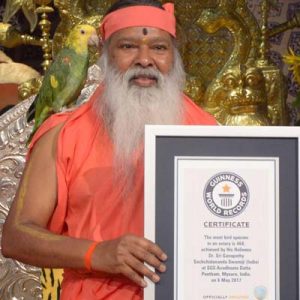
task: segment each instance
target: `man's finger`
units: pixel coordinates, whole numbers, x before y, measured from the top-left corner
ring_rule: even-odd
[[[141,275],[128,265],[124,265],[121,272],[124,276],[128,278],[135,283],[140,286],[144,288],[147,287],[147,283],[146,282]]]
[[[158,245],[149,240],[145,239],[140,239],[137,241],[139,246],[147,251],[151,253],[161,260],[164,261],[167,259],[167,255],[164,252]]]
[[[136,248],[138,249],[133,249],[133,251],[132,255],[134,255],[140,261],[147,264],[152,267],[153,267],[161,272],[165,272],[166,271],[166,267],[164,263],[154,255],[150,252],[147,251],[142,248]]]
[[[132,257],[127,259],[126,264],[132,269],[136,272],[148,278],[155,283],[157,283],[160,279],[160,278],[156,273],[151,270],[138,259],[133,256]]]

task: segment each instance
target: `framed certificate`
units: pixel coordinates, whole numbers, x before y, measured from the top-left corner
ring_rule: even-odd
[[[146,126],[145,149],[145,236],[160,245],[168,255],[167,272],[161,275],[161,281],[157,284],[149,283],[144,293],[145,300],[228,299],[287,300],[299,300],[299,203],[299,145],[300,129],[293,127],[238,127],[204,126]]]

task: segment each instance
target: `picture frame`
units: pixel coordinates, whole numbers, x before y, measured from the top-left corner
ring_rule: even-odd
[[[147,125],[145,132],[145,237],[157,243],[168,254],[167,272],[160,274],[161,280],[156,285],[150,282],[144,292],[144,300],[157,300],[190,299],[189,290],[194,295],[193,299],[273,299],[278,300],[299,299],[299,144],[300,130],[296,127],[231,127],[223,126]],[[220,268],[219,263],[205,263],[207,253],[202,252],[202,244],[207,247],[207,241],[200,238],[199,246],[192,246],[194,242],[193,236],[184,232],[193,232],[197,237],[217,230],[201,228],[201,218],[217,218],[222,223],[230,223],[234,218],[225,218],[214,214],[204,202],[205,194],[203,188],[214,175],[218,175],[220,170],[230,171],[231,165],[235,166],[232,187],[238,196],[236,206],[245,190],[235,187],[234,181],[240,180],[237,169],[241,167],[243,176],[256,187],[249,190],[250,198],[246,211],[251,209],[249,216],[254,231],[262,236],[257,241],[255,234],[249,235],[251,242],[247,242],[252,256],[259,255],[257,266],[250,267],[247,277],[239,276],[243,271],[229,272],[230,282],[217,282],[223,278],[223,271],[216,268]],[[199,191],[196,199],[200,206],[193,211],[194,192],[189,196],[185,196],[186,191],[193,190],[195,185],[186,180],[187,184],[180,184],[179,190],[183,190],[183,204],[178,204],[178,183],[185,180],[181,172],[180,162],[183,162],[183,173],[190,173],[186,170],[195,169],[196,179],[199,175]],[[199,261],[190,254],[191,251],[198,251],[201,268],[215,268],[214,276],[209,276],[192,261]],[[232,228],[218,229],[222,240],[236,230]],[[263,192],[264,180],[269,183],[265,193],[270,200],[260,201],[259,190]],[[258,230],[257,219],[268,227],[269,231]],[[180,217],[186,206],[190,200],[190,208],[185,213],[185,217]],[[265,210],[257,209],[255,214],[256,205],[267,205]],[[217,243],[215,249],[221,250],[223,241]],[[236,218],[248,216],[246,212],[241,212]],[[262,273],[266,274],[261,281],[267,280],[268,284],[259,281]],[[227,201],[216,196],[216,201]],[[270,270],[265,273],[265,262]],[[231,282],[232,278],[243,283]],[[252,258],[245,256],[243,262]],[[206,217],[201,213],[207,210]],[[227,262],[224,267],[231,267]],[[271,235],[266,233],[275,230]],[[229,242],[230,247],[232,248],[233,242]],[[212,238],[217,237],[212,232]],[[182,230],[186,225],[187,231]],[[215,195],[223,194],[219,192]]]

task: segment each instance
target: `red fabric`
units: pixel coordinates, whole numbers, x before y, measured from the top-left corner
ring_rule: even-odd
[[[112,143],[103,125],[97,117],[93,110],[93,101],[98,98],[101,93],[100,87],[88,102],[72,112],[55,115],[49,118],[40,128],[32,140],[31,149],[39,138],[49,130],[58,124],[64,122],[58,140],[56,168],[57,168],[58,190],[57,206],[49,223],[48,228],[53,232],[70,236],[98,241],[113,239],[127,233],[143,236],[143,168],[142,164],[137,165],[134,180],[135,184],[130,190],[126,189],[126,179],[122,178],[115,179],[113,168]],[[112,300],[143,299],[142,289],[125,279],[107,278],[101,278],[94,274],[72,270],[65,270],[62,288],[61,300],[85,300],[108,299]],[[184,95],[185,119],[184,124],[216,125],[214,118],[202,110]],[[126,194],[126,198],[122,195]]]
[[[107,39],[114,33],[122,29],[133,27],[153,27],[161,29],[168,32],[174,37],[176,37],[176,20],[174,14],[174,3],[167,3],[163,5],[164,9],[156,8],[158,7],[140,5],[128,7],[116,10],[110,13],[103,19],[100,30],[103,41]]]

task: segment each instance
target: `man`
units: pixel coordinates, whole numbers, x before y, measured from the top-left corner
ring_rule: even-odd
[[[159,246],[143,237],[143,141],[145,124],[215,124],[215,120],[182,94],[184,75],[181,59],[175,46],[175,20],[172,3],[162,7],[157,0],[126,0],[116,2],[110,9],[103,21],[101,29],[104,46],[101,64],[105,75],[104,84],[100,86],[88,102],[72,112],[58,114],[49,118],[34,136],[29,152],[28,161],[20,187],[3,230],[2,248],[3,254],[36,266],[65,268],[61,299],[143,299],[143,289],[147,284],[144,277],[156,283],[160,280],[159,273],[165,272],[167,256]]]

